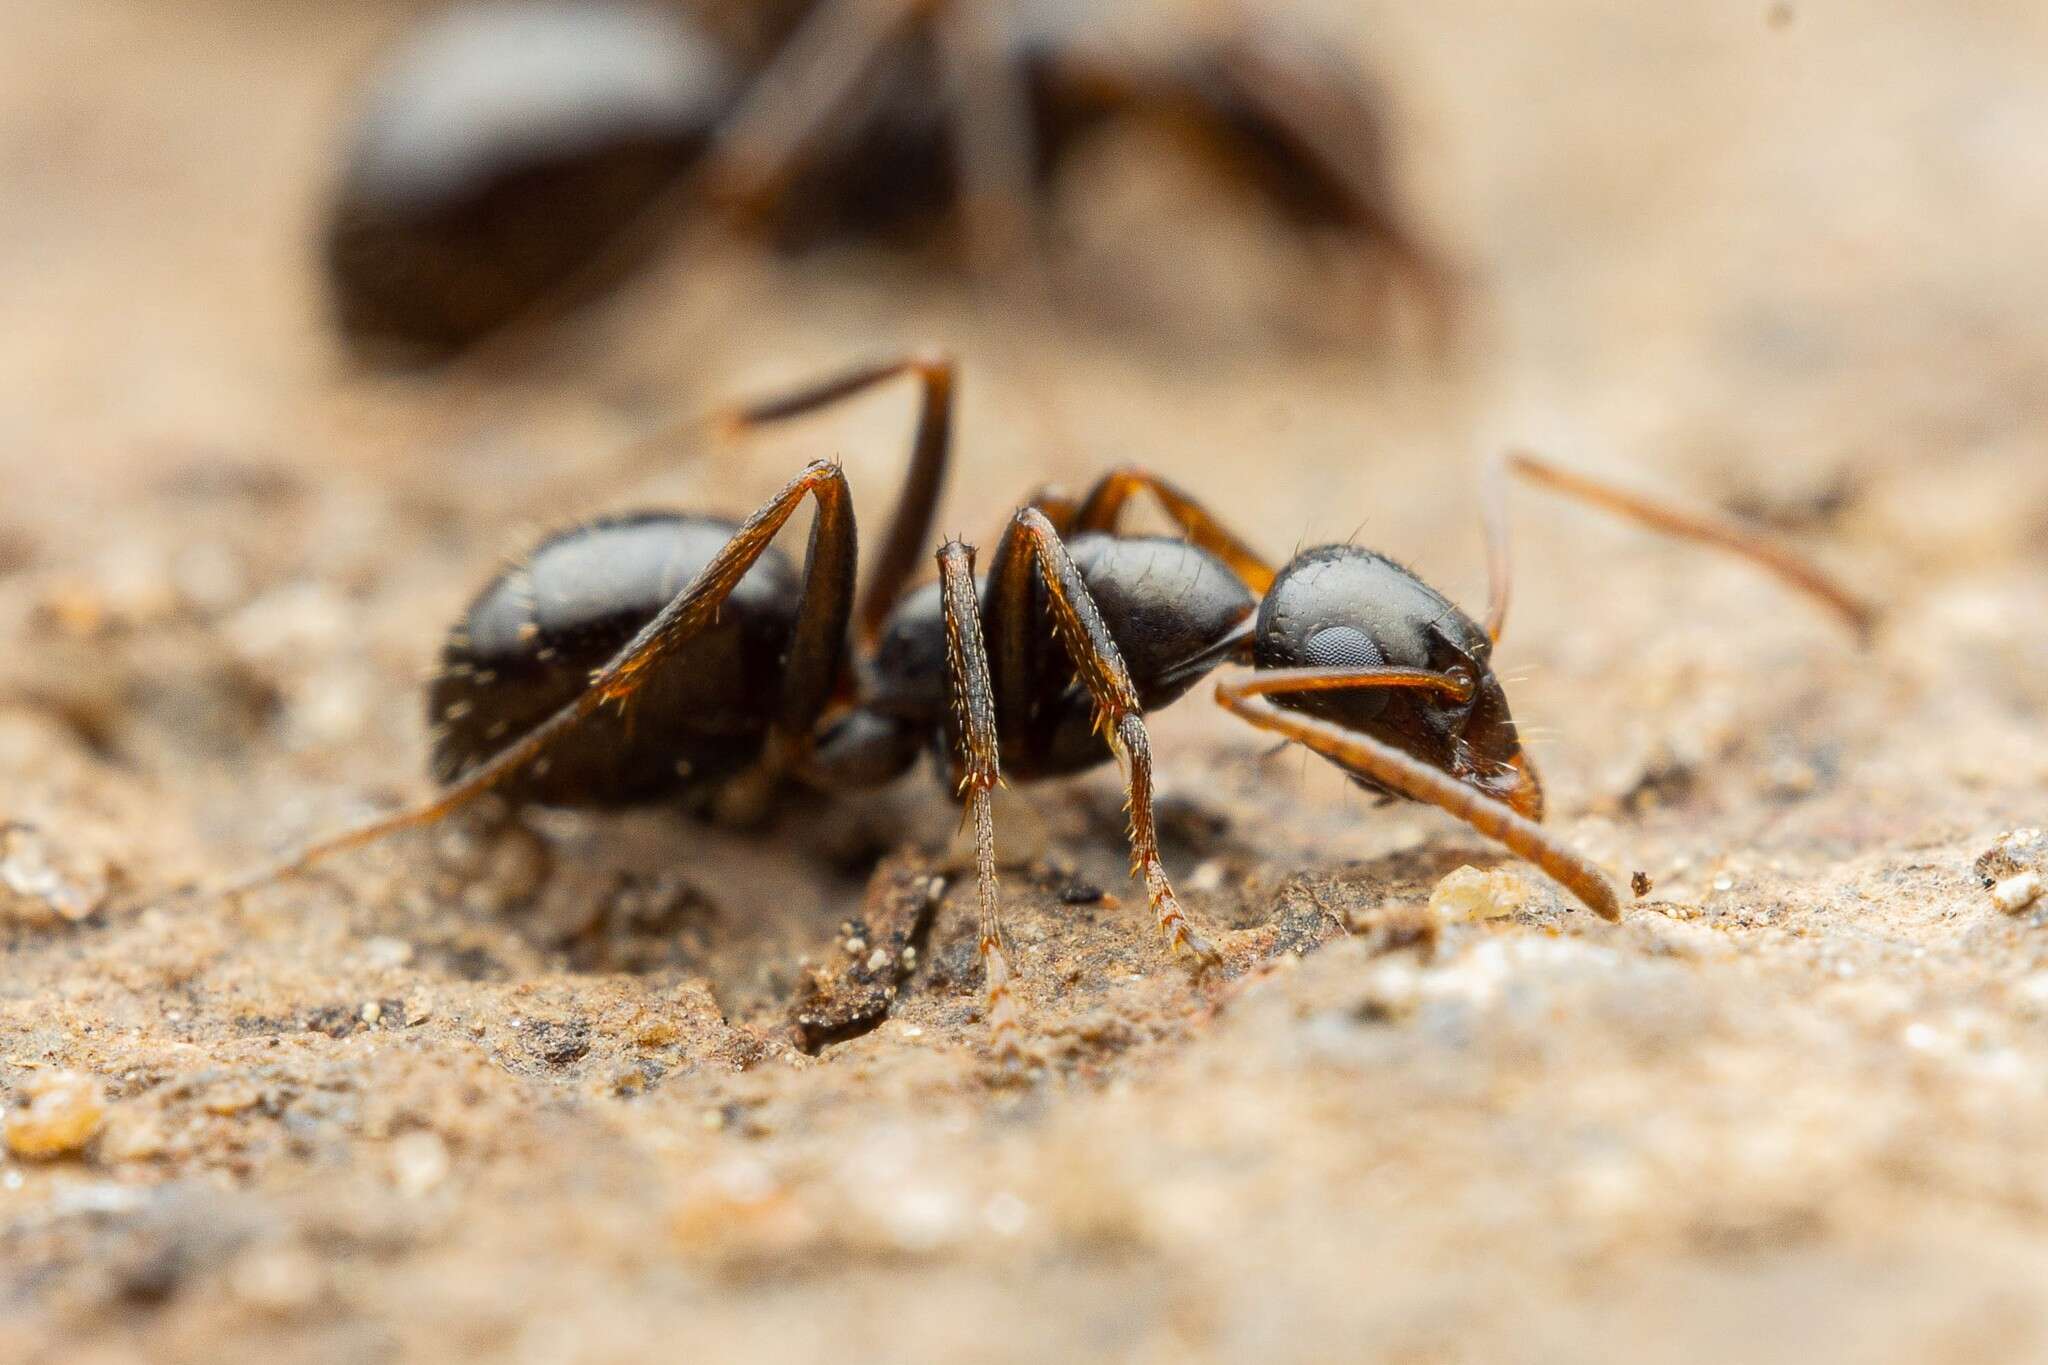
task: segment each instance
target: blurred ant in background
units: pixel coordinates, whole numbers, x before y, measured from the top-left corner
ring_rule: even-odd
[[[1158,849],[1146,718],[1226,664],[1249,670],[1218,683],[1215,700],[1245,721],[1322,754],[1369,791],[1434,804],[1539,867],[1605,919],[1620,918],[1620,899],[1602,870],[1542,828],[1544,789],[1522,745],[1491,655],[1507,617],[1509,577],[1501,476],[1510,471],[1657,529],[1730,550],[1771,570],[1867,632],[1871,611],[1812,565],[1737,524],[1675,508],[1519,453],[1497,468],[1487,490],[1490,603],[1482,624],[1389,557],[1351,544],[1310,547],[1276,567],[1189,494],[1142,468],[1112,470],[1079,499],[1041,491],[1012,516],[980,575],[973,548],[953,539],[938,549],[938,582],[911,586],[930,541],[951,447],[955,370],[949,361],[912,358],[862,367],[734,412],[731,425],[748,428],[819,410],[901,375],[920,382],[922,403],[907,474],[891,521],[859,587],[852,494],[838,464],[813,462],[743,522],[696,512],[646,511],[561,530],[491,580],[451,629],[426,699],[439,792],[424,802],[316,843],[233,888],[242,892],[401,830],[432,824],[492,791],[517,803],[598,807],[666,800],[729,816],[763,815],[791,783],[840,794],[891,784],[929,752],[964,798],[975,833],[988,1018],[1000,1050],[1014,1050],[1015,1018],[997,894],[992,790],[999,781],[1067,777],[1114,760],[1125,770],[1133,869],[1170,944],[1205,962],[1218,956],[1182,912]],[[1123,528],[1131,498],[1150,493],[1179,535],[1141,536]],[[806,500],[816,505],[802,566],[770,544]]]
[[[1370,278],[1403,283],[1438,338],[1448,338],[1458,305],[1450,268],[1413,228],[1394,195],[1384,104],[1363,76],[1326,44],[1278,16],[1240,15],[1225,33],[1173,27],[1157,52],[1115,38],[1087,4],[977,0],[701,0],[693,12],[627,0],[473,0],[427,20],[404,39],[361,95],[345,169],[324,230],[323,253],[336,319],[358,355],[423,363],[444,361],[517,324],[542,324],[615,285],[647,262],[678,223],[711,217],[789,252],[856,238],[920,244],[955,225],[974,272],[994,281],[1030,268],[1043,234],[1039,220],[1055,178],[1092,136],[1118,124],[1164,124],[1303,236],[1365,259]]]

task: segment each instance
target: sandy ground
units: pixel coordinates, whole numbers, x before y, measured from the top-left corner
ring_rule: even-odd
[[[0,819],[0,1087],[16,1152],[0,1161],[0,1360],[275,1359],[1976,1360],[2048,1358],[2048,901],[2001,910],[1976,867],[2003,830],[2048,824],[2048,323],[2048,11],[2028,0],[1928,5],[1559,3],[1326,6],[1390,80],[1416,204],[1472,269],[1481,327],[1454,378],[1407,346],[1333,345],[1296,262],[1177,173],[1111,160],[1066,193],[1069,279],[1098,305],[1054,336],[982,318],[942,271],[857,253],[787,267],[708,241],[517,379],[438,387],[350,380],[322,335],[307,257],[350,75],[402,14],[396,6],[16,0],[0,16]],[[664,812],[536,818],[530,836],[405,838],[239,904],[163,896],[424,789],[417,681],[446,622],[502,556],[574,512],[664,502],[744,511],[811,456],[842,455],[872,526],[906,441],[901,395],[726,449],[689,441],[638,461],[617,452],[667,417],[913,343],[952,347],[968,369],[948,527],[986,538],[1029,485],[1142,459],[1210,497],[1268,551],[1358,535],[1475,606],[1483,595],[1472,468],[1507,440],[1768,520],[1883,606],[1869,649],[1756,573],[1529,493],[1516,498],[1523,576],[1501,663],[1552,788],[1554,828],[1621,878],[1643,870],[1656,888],[1611,927],[1438,813],[1373,806],[1298,751],[1279,754],[1196,695],[1156,719],[1172,869],[1228,968],[1199,980],[1167,956],[1122,874],[1115,774],[1015,793],[1000,814],[1034,1069],[1011,1078],[988,1057],[952,812],[924,779],[858,807],[794,804],[765,832],[717,832]],[[1397,931],[1462,863],[1525,874],[1528,906],[1417,946]],[[1140,334],[1116,309],[1177,319]]]

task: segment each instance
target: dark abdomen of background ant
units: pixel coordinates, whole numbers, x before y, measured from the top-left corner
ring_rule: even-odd
[[[712,128],[730,106],[737,80],[720,53],[673,12],[630,4],[559,4],[527,2],[460,6],[426,25],[389,59],[367,93],[323,244],[336,318],[351,345],[377,359],[431,360],[460,349],[528,312],[602,287],[633,264],[624,237],[697,159]]]
[[[735,524],[714,518],[658,512],[606,519],[556,535],[487,585],[450,633],[428,697],[432,773],[442,783],[456,779],[524,734],[585,690],[590,678],[682,589],[732,536]],[[800,575],[787,557],[771,547],[752,567],[720,610],[719,619],[651,673],[624,713],[607,705],[501,790],[514,799],[561,806],[617,806],[679,795],[705,794],[758,757],[772,713],[800,595]]]

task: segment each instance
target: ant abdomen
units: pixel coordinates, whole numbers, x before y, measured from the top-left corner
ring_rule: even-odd
[[[616,654],[732,538],[735,523],[708,517],[651,511],[592,523],[553,536],[490,582],[450,631],[426,703],[434,738],[430,763],[437,781],[452,782],[586,690],[591,674]],[[707,789],[745,767],[761,750],[800,593],[799,575],[787,556],[770,548],[740,580],[716,621],[650,675],[627,709],[604,708],[504,789],[508,795],[551,806],[611,806]]]

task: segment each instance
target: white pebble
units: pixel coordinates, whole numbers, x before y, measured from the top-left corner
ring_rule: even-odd
[[[433,1132],[417,1131],[402,1135],[391,1144],[390,1159],[394,1186],[402,1197],[417,1198],[441,1183],[449,1173],[451,1164],[450,1154],[444,1142]]]
[[[1452,922],[1499,918],[1520,911],[1528,901],[1530,893],[1527,883],[1516,874],[1503,868],[1483,873],[1467,864],[1444,876],[1432,890],[1428,904],[1429,914],[1443,921]]]
[[[2001,880],[1991,888],[1991,896],[2001,909],[2009,913],[2016,913],[2034,902],[2042,893],[2042,879],[2040,873],[2029,870]]]

